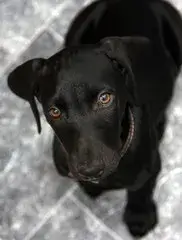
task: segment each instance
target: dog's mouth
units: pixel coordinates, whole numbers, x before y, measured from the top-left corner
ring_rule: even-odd
[[[97,184],[100,182],[100,178],[96,178],[94,177],[90,178],[92,177],[82,176],[81,181],[88,182],[92,183]],[[68,177],[73,178],[75,178],[71,172],[69,172],[68,175]]]
[[[68,177],[77,180],[75,181],[87,182],[97,184],[100,182],[102,177],[101,176],[104,171],[104,169],[99,171],[101,172],[100,173],[102,174],[99,174],[99,172],[97,176],[85,175],[84,175],[79,172],[75,171],[72,167],[73,166],[69,166],[69,170],[70,170],[68,174]]]
[[[132,143],[133,137],[134,139],[135,128],[134,115],[129,105],[126,109],[126,114],[124,118],[122,123],[122,127],[128,130],[123,131],[123,132],[121,135],[122,144],[121,148],[117,151],[118,158],[121,160],[125,155],[130,147]],[[91,177],[83,176],[79,179],[82,181],[89,182],[95,184],[99,184],[103,177],[98,178],[94,177]],[[72,170],[68,173],[68,177],[72,178],[76,178],[75,177],[72,173]],[[117,165],[119,165],[119,161]],[[113,171],[109,173],[111,174]]]

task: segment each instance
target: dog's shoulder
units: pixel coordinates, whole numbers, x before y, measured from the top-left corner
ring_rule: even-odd
[[[75,45],[81,42],[79,41],[85,37],[88,40],[84,40],[89,43],[89,38],[91,39],[93,38],[92,34],[93,34],[95,28],[96,28],[99,21],[108,7],[107,1],[100,0],[92,3],[80,11],[73,20],[69,28],[65,38],[65,46],[70,46]]]
[[[69,47],[73,45],[94,43],[98,42],[102,38],[110,36],[116,36],[133,35],[134,33],[139,34],[138,31],[142,34],[146,30],[141,27],[141,30],[137,23],[142,22],[143,17],[142,12],[146,12],[144,18],[148,18],[147,22],[150,24],[152,23],[151,18],[151,13],[149,4],[142,0],[137,1],[133,0],[98,0],[100,1],[95,1],[80,11],[73,20],[69,28],[65,38],[65,45]],[[126,25],[128,25],[128,29],[126,29]]]

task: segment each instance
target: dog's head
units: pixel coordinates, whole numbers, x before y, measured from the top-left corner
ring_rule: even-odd
[[[121,136],[124,130],[122,124],[128,103],[135,105],[137,101],[136,89],[134,75],[132,71],[132,67],[128,53],[129,43],[141,45],[147,44],[145,39],[135,38],[136,39],[111,37],[104,39],[97,44],[66,48],[48,59],[36,59],[30,60],[17,68],[9,75],[8,82],[10,88],[15,94],[28,101],[30,104],[38,126],[38,131],[41,131],[39,115],[35,101],[35,96],[42,105],[47,121],[51,126],[65,151],[69,168],[74,177],[81,180],[93,180],[105,178],[117,168],[120,160],[120,150],[123,144]]]

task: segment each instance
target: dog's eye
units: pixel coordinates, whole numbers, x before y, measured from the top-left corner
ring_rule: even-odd
[[[101,104],[105,104],[103,105],[110,103],[112,100],[112,94],[105,92],[101,94],[100,93],[98,100],[98,102]]]
[[[59,109],[56,107],[51,107],[49,110],[49,114],[52,118],[57,119],[61,117],[61,113]]]

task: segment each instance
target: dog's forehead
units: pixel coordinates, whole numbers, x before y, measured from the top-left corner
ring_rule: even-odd
[[[94,50],[95,49],[81,49],[74,52],[68,52],[67,54],[63,54],[60,60],[61,64],[60,63],[61,66],[57,75],[57,82],[61,85],[65,85],[72,83],[72,84],[83,83],[88,84],[88,85],[105,83],[109,84],[109,80],[111,80],[111,76],[114,72],[111,62],[106,56],[105,54],[99,52]]]
[[[119,72],[114,69],[112,63],[105,54],[94,50],[96,49],[83,49],[74,51],[70,51],[70,49],[63,51],[63,54],[60,54],[56,60],[59,64],[59,68],[58,68],[54,77],[55,85],[55,91],[50,94],[51,99],[58,100],[63,100],[68,103],[73,102],[71,101],[83,102],[90,97],[96,96],[102,91],[107,90],[105,89],[115,90],[116,86],[116,78],[120,77]]]

